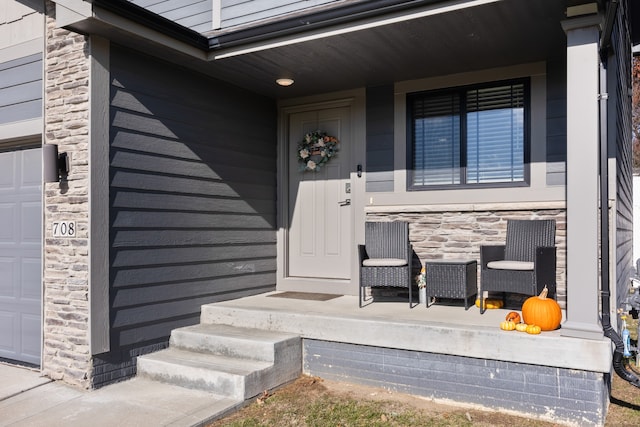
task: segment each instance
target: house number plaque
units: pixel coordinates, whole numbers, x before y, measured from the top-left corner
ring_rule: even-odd
[[[52,225],[53,237],[75,237],[76,233],[76,226],[75,221],[55,221]]]

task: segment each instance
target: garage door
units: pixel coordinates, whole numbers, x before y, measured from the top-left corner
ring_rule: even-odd
[[[41,332],[41,204],[41,148],[4,152],[0,152],[0,357],[40,365]]]

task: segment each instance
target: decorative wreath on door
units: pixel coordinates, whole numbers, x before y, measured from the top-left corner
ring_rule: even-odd
[[[322,165],[328,162],[336,154],[339,149],[339,142],[337,138],[330,136],[325,132],[318,130],[313,132],[306,134],[297,147],[297,157],[300,164],[300,171],[319,171]]]

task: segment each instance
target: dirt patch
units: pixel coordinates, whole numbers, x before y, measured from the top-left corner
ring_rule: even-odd
[[[534,420],[494,411],[487,411],[472,407],[464,407],[438,403],[423,397],[393,392],[384,389],[321,379],[316,377],[303,376],[295,381],[278,389],[271,393],[266,393],[242,409],[209,425],[208,427],[237,426],[361,426],[409,426],[413,427],[428,426],[496,426],[543,427],[560,425],[539,420]]]
[[[384,389],[322,379],[315,377],[304,376],[272,392],[266,393],[236,412],[209,425],[209,427],[252,426],[361,426],[365,427],[378,426],[416,427],[425,426],[489,426],[548,427],[562,425],[541,420],[529,419],[506,413],[433,401],[422,397],[389,391]],[[615,375],[612,382],[611,400],[605,427],[628,427],[640,425],[640,390]]]

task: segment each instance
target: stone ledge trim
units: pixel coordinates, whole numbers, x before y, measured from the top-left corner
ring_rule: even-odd
[[[365,206],[365,213],[387,213],[440,212],[473,212],[496,211],[527,210],[549,210],[566,209],[566,201],[552,201],[550,202],[529,202],[499,203],[450,204],[442,205],[399,205],[377,206]]]

